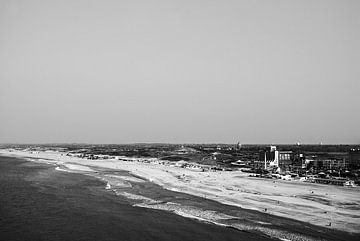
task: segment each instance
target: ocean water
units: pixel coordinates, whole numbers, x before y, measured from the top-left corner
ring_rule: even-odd
[[[53,166],[39,164],[18,159],[0,156],[0,240],[38,240],[135,240],[182,240],[264,240],[261,235],[243,232],[197,221],[159,210],[135,207],[124,198],[106,190],[103,182],[90,176],[56,171]]]
[[[206,199],[164,189],[152,183],[120,170],[115,170],[98,169],[94,172],[87,175],[67,172],[61,167],[18,159],[0,156],[0,240],[183,240],[284,240],[359,240],[359,236],[323,228],[289,219],[274,216],[264,213],[225,205]]]

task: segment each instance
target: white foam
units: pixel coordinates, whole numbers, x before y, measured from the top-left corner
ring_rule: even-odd
[[[126,192],[116,192],[117,195],[120,195],[125,197],[129,199],[136,200],[140,200],[144,202],[142,204],[146,205],[158,203],[159,201],[143,196],[139,195]]]
[[[131,176],[126,176],[116,175],[106,174],[105,177],[115,178],[117,179],[121,179],[127,181],[136,182],[140,183],[141,182],[145,182],[145,180],[135,177]]]
[[[77,164],[72,164],[67,163],[63,164],[65,167],[71,170],[78,171],[92,172],[96,172],[95,171],[87,166],[85,166]]]
[[[61,168],[59,166],[55,168],[55,170],[65,172],[69,172],[71,171]]]

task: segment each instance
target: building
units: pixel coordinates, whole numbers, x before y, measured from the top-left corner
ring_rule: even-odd
[[[271,167],[278,167],[278,154],[276,150],[276,146],[272,146],[268,147],[263,150],[259,151],[259,159],[256,166],[259,168],[266,169],[270,168]]]
[[[349,154],[349,168],[352,169],[360,169],[360,148],[356,149],[350,149]]]
[[[266,169],[277,167],[283,168],[286,167],[292,163],[294,159],[294,156],[292,151],[280,151],[276,149],[276,146],[269,146],[263,150],[259,151],[259,157],[257,162],[256,163],[256,167]]]
[[[319,171],[336,170],[334,171],[346,170],[348,166],[348,164],[345,159],[322,159],[317,158],[308,160],[307,158],[306,163],[306,168],[308,169],[312,168],[314,172],[315,171]]]
[[[278,163],[279,163],[278,165],[282,171],[290,170],[293,164],[294,159],[294,155],[292,151],[277,151],[278,159],[279,160]]]
[[[344,169],[346,168],[346,164],[345,160],[339,159],[326,159],[322,160],[317,160],[317,162],[315,166],[320,169],[325,170],[339,170]]]
[[[271,146],[259,151],[259,155],[258,159],[254,163],[254,167],[257,168],[265,169],[280,168],[281,172],[288,171],[299,171],[305,168],[306,165],[305,160],[305,154],[295,153],[292,151],[283,151],[277,150],[276,146]]]
[[[294,168],[301,169],[305,169],[306,167],[306,158],[304,154],[302,153],[298,153],[294,155],[294,157],[293,164]]]

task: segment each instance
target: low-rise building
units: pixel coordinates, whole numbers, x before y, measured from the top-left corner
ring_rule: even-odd
[[[320,159],[315,157],[314,159],[306,159],[306,168],[308,169],[312,168],[315,171],[321,171],[334,170],[338,171],[341,170],[345,170],[348,168],[348,164],[345,159]]]
[[[294,155],[292,151],[277,151],[278,159],[280,161],[278,161],[280,169],[285,171],[289,169],[289,167],[293,165]]]
[[[349,152],[349,168],[352,169],[360,169],[360,148],[356,148],[358,149],[351,149]]]

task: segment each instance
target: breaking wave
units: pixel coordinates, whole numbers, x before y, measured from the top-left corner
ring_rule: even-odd
[[[248,232],[261,233],[272,238],[274,238],[286,241],[313,241],[318,239],[297,233],[293,233],[271,227],[267,227],[271,223],[257,222],[246,223],[238,221],[240,217],[233,216],[212,210],[208,210],[193,206],[178,203],[159,200],[154,199],[127,191],[124,190],[132,190],[132,186],[131,182],[137,183],[146,182],[146,181],[140,178],[132,176],[112,175],[107,174],[105,175],[95,172],[89,172],[84,174],[93,176],[105,182],[104,188],[107,190],[113,191],[116,195],[121,196],[133,202],[133,206],[138,207],[167,211],[183,217],[197,220],[203,222],[209,223],[220,226],[232,228],[242,231]],[[69,169],[58,166],[55,169],[59,171],[74,172],[78,172],[75,170]]]

